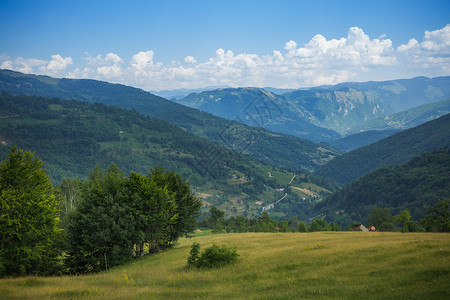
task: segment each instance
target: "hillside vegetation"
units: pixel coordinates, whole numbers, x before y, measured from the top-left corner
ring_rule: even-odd
[[[313,170],[341,153],[328,145],[314,143],[307,140],[268,131],[261,128],[253,128],[234,121],[240,112],[236,106],[233,110],[234,116],[230,121],[208,113],[180,105],[137,88],[93,80],[58,79],[45,76],[29,75],[6,70],[0,70],[0,92],[4,92],[17,95],[36,95],[46,97],[55,97],[63,99],[74,99],[94,103],[103,103],[107,105],[113,105],[128,109],[134,109],[141,113],[167,122],[182,128],[191,133],[214,142],[220,145],[251,156],[266,163],[296,170]]]
[[[392,214],[396,214],[405,209],[411,212],[412,220],[420,220],[426,215],[425,205],[432,206],[438,201],[449,197],[450,193],[450,148],[445,148],[440,150],[423,154],[402,165],[394,167],[387,166],[372,172],[345,186],[314,207],[314,213],[324,216],[327,221],[332,221],[344,226],[352,221],[358,221],[368,224],[368,216],[373,206],[390,209]]]
[[[301,298],[330,299],[445,299],[450,296],[450,241],[447,234],[422,233],[418,234],[346,232],[334,233],[256,233],[212,235],[181,240],[177,248],[143,258],[102,273],[85,276],[66,276],[49,278],[37,277],[26,277],[0,280],[0,299],[22,298],[31,299],[65,299],[69,298],[118,299],[191,299],[195,298],[210,299],[297,299]],[[185,269],[190,247],[194,241],[205,247],[215,244],[236,247],[239,258],[239,263],[218,269],[204,270]]]
[[[45,167],[55,183],[59,183],[64,177],[84,179],[97,163],[104,169],[113,162],[127,174],[131,171],[146,174],[152,167],[161,166],[168,170],[174,170],[183,177],[188,179],[198,194],[204,201],[204,208],[215,205],[226,211],[228,215],[244,214],[248,217],[258,215],[263,206],[278,200],[285,194],[276,189],[287,185],[292,178],[292,184],[300,185],[308,183],[308,190],[316,190],[325,196],[336,186],[313,176],[268,165],[189,133],[177,127],[160,120],[139,114],[134,110],[130,111],[115,107],[72,100],[49,99],[35,96],[13,96],[0,93],[0,137],[1,143],[0,160],[6,159],[9,152],[7,145],[16,145],[22,149],[35,151],[38,157],[45,162]],[[277,210],[282,214],[292,211],[292,207],[298,207],[302,197],[296,193],[287,191],[286,201],[292,204]],[[309,207],[310,202],[301,202],[302,208]]]
[[[403,131],[370,145],[344,154],[329,162],[315,171],[315,175],[326,177],[342,184],[350,182],[376,169],[386,165],[396,165],[406,162],[414,157],[423,153],[432,151],[450,145],[450,113],[439,118],[408,130]]]

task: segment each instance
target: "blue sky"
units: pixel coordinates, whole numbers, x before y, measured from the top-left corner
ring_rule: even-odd
[[[44,74],[57,77],[92,78],[131,85],[148,90],[153,90],[215,86],[269,86],[291,88],[352,81],[380,80],[411,77],[420,75],[433,76],[450,75],[450,24],[450,1],[245,1],[83,1],[17,1],[0,0],[0,67],[30,73]]]

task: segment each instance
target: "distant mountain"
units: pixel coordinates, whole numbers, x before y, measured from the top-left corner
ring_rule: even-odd
[[[372,120],[368,122],[359,128],[356,128],[352,131],[360,131],[369,129],[376,130],[382,130],[399,129],[401,130],[411,128],[432,120],[437,118],[450,112],[450,98],[442,101],[426,104],[389,116]]]
[[[450,114],[443,116],[416,127],[403,131],[381,140],[375,143],[344,154],[330,161],[326,164],[322,166],[313,173],[318,176],[322,176],[343,184],[350,182],[376,169],[386,165],[397,165],[406,162],[414,157],[423,153],[432,151],[450,145]]]
[[[335,130],[341,134],[354,133],[361,129],[372,130],[377,128],[369,125],[371,120],[384,117],[422,105],[440,101],[450,97],[450,76],[433,78],[421,77],[416,78],[377,82],[353,83],[344,83],[329,87],[314,88],[286,93],[281,96],[290,101],[302,111],[301,118],[307,117],[315,125]]]
[[[378,82],[350,83],[296,90],[278,95],[283,90],[252,88],[228,88],[191,94],[181,99],[176,100],[178,103],[220,116],[229,119],[240,118],[247,124],[254,126],[260,126],[275,132],[280,132],[305,138],[315,141],[327,141],[345,135],[362,131],[381,129],[374,120],[383,119],[399,112],[414,108],[421,105],[437,102],[450,97],[450,76],[433,78],[420,77],[416,78]],[[406,117],[424,122],[430,120],[411,114]],[[446,113],[435,108],[433,116],[437,117]],[[419,114],[424,114],[423,110],[415,112]]]
[[[352,129],[352,131],[363,131],[357,133],[351,134],[345,137],[333,140],[327,143],[343,151],[350,151],[371,144],[405,129],[411,128],[435,119],[450,112],[450,99],[442,101],[423,105],[393,115],[375,119],[367,122],[362,127]]]
[[[193,89],[181,89],[167,90],[155,91],[151,91],[149,92],[153,94],[170,100],[178,100],[183,98],[192,93],[199,93],[205,91],[209,91],[214,90],[220,88],[227,88],[223,86],[210,86],[212,87],[208,87]]]
[[[327,143],[331,145],[336,148],[346,152],[354,150],[371,144],[388,137],[392,135],[401,131],[402,130],[391,129],[389,130],[371,130],[353,134],[342,138],[329,141]]]
[[[59,183],[63,177],[86,178],[90,170],[98,163],[103,168],[114,162],[125,172],[134,171],[146,174],[152,167],[161,166],[167,169],[173,169],[190,182],[199,196],[204,200],[205,209],[212,205],[218,206],[230,215],[243,214],[250,217],[258,215],[264,205],[276,202],[285,194],[276,189],[291,183],[300,186],[306,183],[305,192],[313,194],[309,189],[320,191],[322,195],[327,195],[334,186],[313,176],[268,165],[189,133],[184,130],[161,120],[139,114],[136,110],[127,110],[99,103],[93,104],[75,100],[71,101],[33,96],[15,96],[0,92],[0,161],[6,159],[8,152],[7,145],[16,145],[22,149],[34,151],[45,163],[45,167],[54,181]],[[288,190],[284,199],[297,207],[307,208],[311,201],[303,202],[295,192]],[[287,213],[292,207],[286,207]]]
[[[313,143],[307,140],[268,131],[261,128],[253,128],[240,123],[228,120],[175,103],[142,90],[118,84],[114,84],[93,80],[60,79],[43,76],[24,74],[7,70],[0,70],[0,91],[15,94],[37,95],[47,97],[57,97],[63,99],[74,99],[86,101],[92,103],[98,102],[130,109],[135,109],[139,112],[165,121],[182,128],[189,132],[234,150],[251,156],[269,164],[300,170],[312,170],[338,155],[341,152],[327,145]]]
[[[353,221],[358,221],[368,225],[367,218],[373,205],[383,208],[389,208],[394,216],[404,209],[408,209],[415,221],[422,219],[426,213],[424,205],[432,206],[439,200],[449,198],[450,194],[450,148],[445,148],[431,153],[425,153],[397,167],[384,167],[370,173],[353,182],[348,184],[315,206],[309,213],[316,215],[320,215],[330,222],[336,222],[342,226],[348,226]]]
[[[330,129],[320,127],[313,124],[308,120],[307,113],[280,96],[260,88],[228,88],[226,89],[217,89],[213,91],[207,91],[196,94],[191,94],[182,99],[177,100],[178,103],[204,111],[231,120],[238,118],[248,125],[253,126],[262,127],[275,132],[279,132],[305,138],[314,141],[326,141],[341,136],[337,133]]]

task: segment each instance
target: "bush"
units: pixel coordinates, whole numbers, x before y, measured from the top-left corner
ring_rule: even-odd
[[[204,250],[204,251],[199,258],[195,259],[198,253],[200,246],[198,243],[194,243],[192,246],[189,258],[188,259],[188,266],[194,266],[198,268],[217,268],[222,267],[226,265],[236,263],[238,260],[238,256],[237,252],[235,248],[230,248],[223,246],[220,247],[214,244],[214,245]]]
[[[195,242],[194,242],[191,247],[190,254],[187,261],[188,266],[194,266],[199,257],[200,249],[200,244]]]

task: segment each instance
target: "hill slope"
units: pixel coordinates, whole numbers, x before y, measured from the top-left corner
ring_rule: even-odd
[[[55,98],[50,99],[36,96],[14,96],[2,93],[0,97],[0,160],[6,159],[8,153],[6,145],[15,145],[26,150],[32,150],[45,162],[45,166],[54,181],[58,182],[64,177],[76,177],[85,178],[97,162],[103,168],[114,162],[125,172],[134,171],[146,174],[152,167],[161,166],[167,169],[173,169],[181,175],[188,179],[205,203],[205,209],[212,205],[218,206],[230,215],[243,214],[250,217],[260,214],[262,206],[277,201],[283,194],[277,188],[287,185],[290,180],[297,185],[307,182],[311,189],[319,189],[323,195],[327,195],[333,186],[310,184],[312,182],[323,183],[313,176],[294,172],[268,165],[189,133],[184,130],[160,120],[116,107],[73,100],[69,101]],[[307,207],[311,202],[302,203],[297,194],[289,191],[286,198],[297,206]]]
[[[45,76],[29,75],[6,70],[0,70],[0,90],[12,94],[22,94],[82,100],[92,103],[96,102],[119,106],[127,109],[134,108],[139,112],[165,121],[182,128],[191,133],[208,139],[221,145],[246,154],[270,164],[301,170],[312,170],[341,153],[330,146],[317,144],[303,139],[278,134],[259,128],[255,128],[214,116],[214,115],[183,106],[146,92],[142,90],[122,85],[91,80],[58,79]]]
[[[383,208],[390,208],[392,214],[398,214],[400,210],[407,209],[411,212],[412,218],[416,221],[423,218],[426,213],[424,205],[433,206],[437,201],[450,197],[450,148],[445,148],[440,150],[423,154],[402,165],[395,167],[384,167],[372,172],[345,186],[314,207],[314,214],[325,214],[327,220],[337,222],[346,226],[353,221],[366,222],[372,206],[376,205]]]
[[[314,174],[332,179],[340,183],[344,184],[357,179],[367,173],[385,165],[395,165],[403,163],[422,153],[432,151],[450,145],[450,113],[439,118],[408,130],[403,131],[370,145],[344,154],[329,162],[315,171]]]

